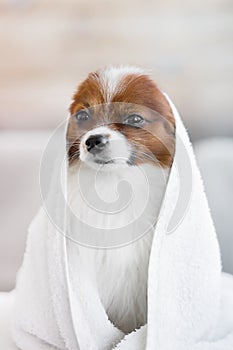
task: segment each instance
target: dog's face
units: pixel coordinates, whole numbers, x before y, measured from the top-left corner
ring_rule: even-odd
[[[112,68],[112,67],[89,74],[88,78],[79,86],[70,108],[70,118],[67,133],[67,150],[70,164],[79,160],[84,162],[93,167],[100,164],[108,168],[113,168],[117,166],[132,166],[144,163],[158,163],[163,167],[170,167],[173,159],[175,144],[175,123],[170,106],[165,97],[148,76],[138,69],[127,67]]]

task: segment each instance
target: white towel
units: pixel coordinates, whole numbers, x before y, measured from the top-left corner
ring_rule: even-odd
[[[97,291],[82,283],[74,297],[69,271],[67,255],[67,238],[59,232],[59,226],[65,229],[67,224],[64,206],[56,187],[57,176],[53,180],[47,206],[52,208],[57,228],[49,219],[43,207],[30,226],[27,246],[23,264],[17,282],[15,315],[13,329],[13,338],[21,350],[46,350],[50,349],[71,350],[233,350],[233,278],[222,274],[219,248],[201,179],[186,131],[172,102],[168,98],[176,120],[176,152],[159,217],[153,239],[149,264],[148,287],[148,321],[146,325],[126,336],[110,322],[100,301]]]

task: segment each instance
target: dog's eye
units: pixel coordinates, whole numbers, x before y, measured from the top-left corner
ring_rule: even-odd
[[[79,122],[85,121],[89,119],[89,115],[86,111],[82,110],[78,111],[76,114],[75,112],[74,118]]]
[[[127,124],[134,126],[138,126],[143,124],[144,120],[142,116],[135,114],[133,114],[128,116],[124,119],[124,123]]]

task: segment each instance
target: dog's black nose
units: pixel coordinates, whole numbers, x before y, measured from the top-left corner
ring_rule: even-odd
[[[98,135],[93,135],[88,138],[85,143],[87,149],[90,153],[95,154],[103,150],[103,149],[108,142],[108,140],[106,136],[100,134]]]

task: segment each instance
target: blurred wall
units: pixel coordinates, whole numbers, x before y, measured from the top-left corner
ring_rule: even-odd
[[[90,71],[108,63],[128,63],[142,66],[151,71],[153,76],[160,86],[172,96],[182,113],[193,139],[216,135],[233,135],[232,100],[233,74],[233,2],[229,0],[184,1],[168,0],[123,0],[88,1],[84,0],[40,0],[0,0],[0,46],[1,50],[0,65],[0,115],[2,128],[30,129],[37,128],[53,128],[66,115],[70,97],[76,86]]]
[[[0,221],[1,225],[0,242],[0,290],[8,290],[14,286],[16,273],[22,260],[27,232],[27,227],[40,203],[38,175],[40,156],[50,132],[66,117],[71,96],[76,86],[90,71],[107,64],[131,64],[145,67],[152,75],[162,89],[169,93],[179,109],[193,141],[214,136],[233,136],[233,100],[232,96],[233,78],[233,0],[192,0],[188,1],[164,0],[91,0],[0,0],[0,197]]]

